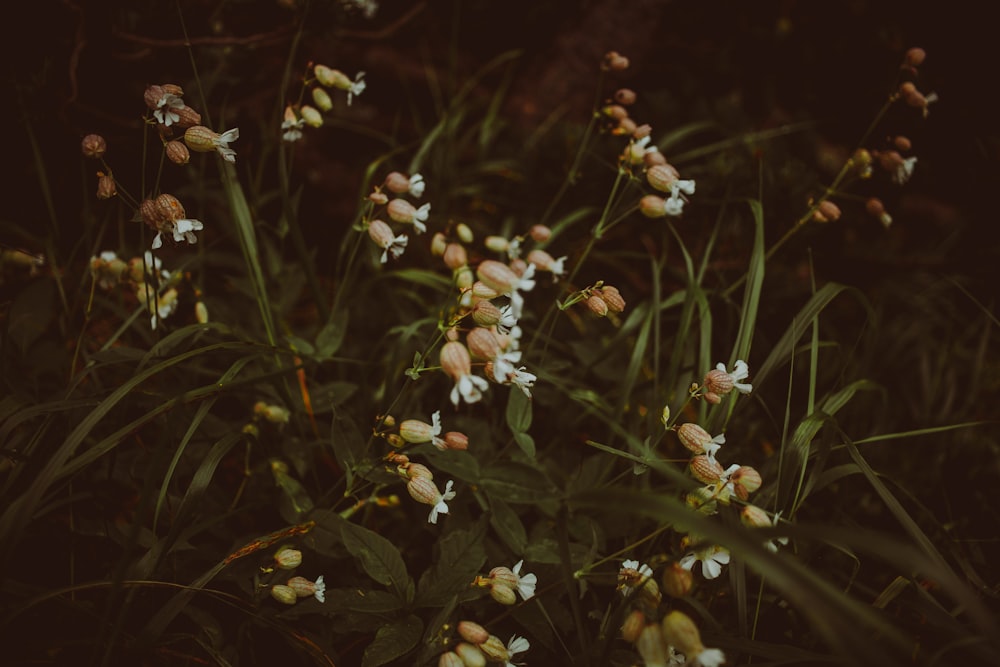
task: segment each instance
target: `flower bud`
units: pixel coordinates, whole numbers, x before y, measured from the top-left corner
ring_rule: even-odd
[[[686,596],[691,590],[693,586],[693,576],[690,570],[683,568],[677,562],[668,564],[663,573],[662,578],[664,589],[669,596],[678,598]]]
[[[693,477],[701,482],[705,484],[713,484],[720,481],[724,471],[721,465],[715,460],[703,454],[699,454],[691,459],[689,467]]]
[[[401,447],[406,444],[402,437],[397,434],[389,434],[385,436],[385,437],[388,444],[393,447]]]
[[[458,379],[471,373],[471,358],[467,349],[463,344],[457,341],[449,341],[443,345],[440,354],[440,364],[444,372],[453,380],[457,381]]]
[[[923,63],[926,57],[926,53],[924,49],[915,46],[907,51],[904,57],[904,63],[911,67],[918,67]]]
[[[608,314],[609,310],[607,303],[599,296],[595,294],[589,297],[585,302],[588,308],[596,315],[600,317],[604,317]]]
[[[609,118],[619,122],[628,117],[628,111],[622,106],[617,104],[605,105],[601,110],[601,113]]]
[[[476,358],[483,360],[491,360],[496,358],[501,354],[502,350],[498,337],[489,329],[478,327],[468,333],[466,340],[466,344],[471,355]]]
[[[718,395],[725,395],[731,392],[735,385],[734,380],[728,372],[718,369],[713,369],[704,376],[703,385],[708,391]]]
[[[502,313],[500,309],[490,301],[486,300],[480,300],[472,307],[471,316],[474,322],[480,327],[492,327],[499,323],[502,317]]]
[[[667,164],[665,165],[657,165],[649,168],[646,172],[647,180],[651,187],[660,191],[670,193],[673,186],[679,179],[679,172],[671,165]]]
[[[195,305],[195,314],[197,322],[201,324],[205,324],[209,322],[209,316],[208,312],[207,307],[204,302],[198,301]]]
[[[600,288],[598,293],[600,297],[607,305],[610,311],[616,313],[621,313],[624,311],[626,304],[619,291],[616,287],[609,285],[605,285]]]
[[[654,608],[660,604],[662,597],[659,587],[656,581],[651,578],[646,578],[639,590],[639,597],[649,605]]]
[[[280,549],[275,553],[274,558],[275,564],[279,569],[290,570],[294,569],[300,565],[302,561],[302,555],[301,551],[291,548],[285,547]]]
[[[465,290],[471,287],[475,279],[475,277],[470,267],[463,265],[453,271],[453,280],[456,287],[460,290]]]
[[[89,134],[83,138],[81,145],[81,149],[84,156],[93,159],[99,159],[105,154],[107,147],[105,139],[101,136],[96,134]]]
[[[471,244],[474,240],[474,234],[471,228],[466,223],[458,223],[455,228],[455,233],[461,242],[467,244]]]
[[[189,150],[185,144],[176,140],[171,140],[165,146],[165,153],[169,160],[175,164],[182,165],[188,164],[190,160],[190,154]]]
[[[283,604],[290,605],[294,605],[296,602],[298,597],[294,589],[286,585],[279,585],[281,584],[271,586],[271,596],[277,601]]]
[[[517,599],[514,589],[507,585],[499,582],[494,582],[490,588],[490,596],[496,601],[504,605],[514,605]]]
[[[823,223],[837,221],[841,216],[841,211],[836,204],[828,200],[823,200],[813,213],[812,218],[814,221]]]
[[[615,51],[608,51],[603,58],[601,68],[606,71],[623,71],[629,67],[629,59]]]
[[[322,126],[324,122],[322,115],[316,108],[308,105],[302,105],[299,111],[300,115],[307,125],[314,128],[318,128]]]
[[[506,252],[510,244],[509,240],[504,237],[495,235],[489,235],[484,240],[484,244],[486,248],[494,252],[503,253],[501,252]]]
[[[449,651],[440,655],[438,663],[438,667],[466,667],[466,663],[462,659],[455,651]]]
[[[106,174],[102,172],[98,172],[98,186],[96,194],[97,198],[104,200],[109,199],[117,194],[116,181],[110,173]]]
[[[508,661],[509,655],[506,647],[500,639],[494,635],[489,635],[486,641],[479,645],[479,649],[483,652],[490,661],[506,663]]]
[[[646,620],[645,616],[641,610],[633,609],[625,619],[622,625],[621,630],[622,638],[631,643],[635,643],[646,625]]]
[[[379,206],[387,204],[389,200],[388,199],[387,195],[376,189],[368,196],[368,200]]]
[[[405,469],[405,473],[408,480],[422,477],[433,481],[433,472],[425,465],[411,462],[406,465]]]
[[[492,569],[487,577],[494,582],[507,586],[511,588],[516,588],[519,582],[519,578],[511,569],[504,566],[500,566]]]
[[[314,67],[314,74],[318,82],[322,85],[328,87],[334,87],[343,89],[350,87],[351,81],[344,73],[338,70],[319,64]]]
[[[912,143],[909,138],[901,135],[897,136],[893,139],[893,144],[898,150],[903,151],[909,151],[912,147]]]
[[[875,198],[871,198],[867,200],[865,207],[868,213],[878,218],[884,227],[888,229],[892,222],[892,217],[887,213],[881,200]]]
[[[689,617],[680,611],[673,610],[662,620],[662,633],[667,642],[686,656],[696,656],[706,649],[700,640],[700,634],[696,625]]]
[[[734,485],[736,495],[742,500],[746,500],[749,495],[759,489],[762,483],[762,478],[759,472],[755,469],[749,466],[741,466],[737,471],[730,476],[730,480]]]
[[[699,454],[703,452],[705,443],[712,442],[712,436],[700,426],[692,422],[688,422],[679,426],[676,431],[681,444],[690,451]]]
[[[459,635],[469,643],[476,645],[486,642],[490,635],[488,631],[479,624],[469,621],[462,621],[458,623],[457,628]]]
[[[431,242],[431,253],[435,256],[443,256],[444,252],[447,248],[448,244],[446,236],[440,232],[436,232],[433,236]]]
[[[179,120],[174,123],[178,128],[183,129],[189,128],[201,124],[201,115],[191,107],[185,105],[179,108],[172,109],[173,113],[178,116]]]
[[[483,299],[490,300],[499,297],[501,293],[479,280],[472,285],[471,292],[474,299]]]
[[[329,94],[322,88],[316,87],[311,90],[312,98],[316,106],[322,111],[327,112],[331,110],[333,106],[332,100]]]
[[[468,261],[467,251],[463,245],[456,243],[448,243],[443,254],[443,261],[448,268],[454,270],[467,265]]]
[[[658,218],[667,216],[666,200],[656,195],[646,195],[640,199],[639,208],[641,214],[649,218]]]
[[[299,598],[311,597],[316,593],[317,589],[316,583],[304,577],[297,576],[288,580],[287,584],[296,594]]]
[[[614,101],[621,105],[628,106],[632,104],[636,101],[637,97],[636,93],[632,89],[623,88],[618,90],[614,93]]]
[[[754,505],[747,505],[742,510],[740,516],[741,521],[746,527],[767,528],[771,527],[773,523],[770,517],[766,511]]]
[[[500,262],[493,260],[483,260],[477,269],[477,276],[480,281],[500,294],[510,293],[516,288],[520,281],[519,277],[512,268]]]
[[[664,155],[658,151],[647,151],[643,157],[643,164],[648,169],[657,166],[665,166],[668,164]]]
[[[543,243],[549,240],[552,234],[552,230],[547,226],[539,224],[534,224],[529,231],[529,236],[535,241],[539,243]]]
[[[434,427],[430,424],[414,419],[409,419],[403,421],[400,425],[400,435],[404,441],[413,444],[417,444],[431,441],[434,436]]]
[[[638,652],[643,659],[646,665],[667,665],[667,650],[660,624],[653,623],[643,628],[635,645]]]
[[[481,652],[477,646],[463,642],[455,646],[455,652],[460,658],[464,667],[485,667],[487,663],[486,656]]]
[[[215,150],[218,144],[217,141],[220,137],[219,133],[214,132],[208,128],[200,125],[196,125],[187,129],[184,135],[184,140],[190,149],[199,152],[210,152]]]
[[[469,441],[468,436],[463,433],[453,431],[444,434],[443,439],[446,445],[446,449],[453,450],[468,450]]]
[[[434,482],[426,477],[419,476],[410,479],[407,485],[407,491],[414,500],[423,504],[435,505],[441,497],[441,494]]]

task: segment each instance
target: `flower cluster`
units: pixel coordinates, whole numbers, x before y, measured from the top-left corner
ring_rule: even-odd
[[[157,232],[151,245],[154,250],[162,246],[164,237],[178,243],[185,241],[191,244],[197,243],[197,237],[193,232],[203,230],[203,223],[197,220],[187,218],[184,207],[176,197],[168,194],[162,194],[153,199],[147,199],[140,204],[139,211],[142,221]]]
[[[438,663],[439,667],[466,667],[470,665],[501,664],[507,667],[514,667],[513,659],[516,654],[526,652],[530,647],[529,641],[524,637],[512,636],[506,645],[496,636],[489,633],[482,625],[469,621],[460,621],[457,627],[458,633],[463,641],[459,642],[449,651],[441,655]]]
[[[271,597],[282,604],[293,605],[301,598],[313,597],[321,603],[325,603],[325,596],[326,586],[322,574],[313,581],[301,576],[290,577],[284,584],[273,584],[269,586]],[[303,560],[301,551],[287,546],[281,546],[275,553],[273,559],[273,567],[264,568],[265,573],[271,573],[275,570],[293,570],[300,566]]]
[[[201,124],[201,115],[184,102],[182,88],[174,84],[149,85],[144,92],[144,100],[152,115],[151,122],[155,122],[167,157],[171,162],[181,165],[187,164],[190,159],[190,150],[201,152],[218,152],[224,160],[235,163],[237,153],[228,146],[240,136],[237,127],[220,134]],[[183,130],[183,142],[173,138],[173,130]]]
[[[161,260],[147,250],[142,257],[135,257],[127,262],[121,259],[112,251],[103,251],[97,256],[92,257],[90,261],[90,269],[92,277],[102,289],[111,290],[120,285],[128,286],[130,294],[134,295],[137,303],[144,305],[149,312],[151,328],[155,330],[161,321],[171,316],[177,309],[179,295],[176,284],[180,277],[163,269]]]
[[[538,578],[533,574],[520,574],[524,561],[520,560],[511,569],[503,566],[493,568],[487,576],[477,576],[473,582],[474,586],[489,588],[491,597],[498,602],[505,605],[514,605],[519,594],[524,601],[534,596]]]
[[[313,104],[288,104],[284,111],[281,127],[283,141],[294,142],[302,138],[302,128],[307,125],[314,128],[321,127],[324,123],[323,113],[331,111],[333,107],[333,101],[327,89],[345,91],[347,95],[347,103],[350,107],[354,97],[360,95],[365,89],[364,72],[359,72],[353,80],[341,71],[321,64],[312,67],[312,78],[307,78],[305,84],[309,91]]]
[[[369,195],[369,202],[375,207],[385,206],[386,216],[395,223],[412,225],[417,236],[425,231],[431,205],[427,202],[418,208],[400,196],[390,200],[384,189],[395,195],[408,195],[419,199],[424,194],[425,182],[420,174],[414,174],[408,177],[399,172],[391,172],[382,184]],[[385,264],[390,254],[397,260],[404,252],[409,240],[405,234],[397,235],[389,224],[377,217],[378,208],[373,208],[367,218],[367,230],[370,238],[382,251],[380,262]]]

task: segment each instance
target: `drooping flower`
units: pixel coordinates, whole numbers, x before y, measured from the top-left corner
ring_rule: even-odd
[[[419,420],[412,419],[403,421],[400,425],[400,435],[404,441],[413,444],[419,444],[427,442],[431,442],[436,447],[443,450],[447,448],[444,440],[439,437],[442,431],[441,414],[439,410],[432,414],[432,424],[427,424]]]
[[[688,422],[677,427],[676,432],[681,443],[691,452],[697,454],[705,453],[714,462],[716,453],[726,441],[724,434],[712,436],[700,426],[692,422]]]
[[[417,501],[432,506],[427,523],[436,524],[439,513],[448,513],[449,509],[446,501],[453,499],[457,493],[453,491],[454,481],[448,480],[444,493],[440,492],[433,481],[423,476],[411,478],[407,485],[407,489],[412,498]]]
[[[684,654],[687,659],[685,664],[701,667],[718,667],[725,662],[725,655],[721,650],[706,648],[701,640],[699,631],[696,625],[687,615],[680,611],[674,610],[665,617],[662,622],[663,637],[669,645],[675,647]]]
[[[428,218],[431,206],[428,202],[416,209],[410,202],[403,199],[396,199],[390,200],[387,210],[389,217],[396,222],[413,225],[417,234],[425,232],[427,228],[424,223]]]
[[[305,118],[297,117],[293,107],[289,104],[285,109],[281,129],[283,130],[282,139],[287,142],[294,142],[300,139],[303,135],[301,129],[305,124]]]
[[[321,603],[325,602],[325,594],[326,586],[324,582],[324,576],[320,575],[314,582],[300,576],[294,577],[288,580],[287,585],[294,590],[298,597],[314,597]]]
[[[704,378],[703,385],[707,392],[705,396],[710,402],[717,403],[721,396],[728,394],[735,388],[741,393],[748,394],[752,391],[752,384],[740,382],[749,376],[748,365],[744,360],[737,360],[733,372],[727,372],[725,364],[721,363],[717,364],[716,368],[708,372]]]
[[[383,250],[380,260],[381,263],[386,263],[389,254],[391,253],[394,259],[398,259],[403,253],[408,243],[408,238],[405,234],[396,236],[389,225],[383,221],[379,220],[372,220],[369,226],[368,230],[370,238]]]
[[[535,574],[527,574],[521,575],[520,572],[525,560],[521,559],[512,569],[503,566],[492,569],[489,574],[489,579],[494,582],[499,583],[517,591],[523,600],[527,600],[534,596],[535,590],[537,583],[537,578]]]
[[[468,403],[473,403],[481,400],[483,391],[489,387],[488,382],[484,379],[471,373],[471,358],[465,345],[457,341],[449,341],[441,348],[440,359],[442,370],[452,378],[455,384],[450,394],[450,398],[454,405],[458,406],[460,397]]]
[[[424,191],[426,184],[422,175],[417,172],[408,177],[399,172],[392,172],[385,178],[385,185],[387,189],[396,194],[409,194],[416,198],[420,198]]]
[[[206,152],[217,151],[227,162],[236,163],[236,151],[228,147],[229,143],[239,139],[239,129],[235,128],[228,130],[220,135],[206,127],[198,125],[186,129],[184,137],[185,142],[192,151]]]
[[[145,223],[158,232],[152,243],[152,248],[157,249],[162,246],[164,234],[170,234],[175,242],[187,241],[192,244],[198,242],[194,232],[203,229],[203,224],[197,220],[187,219],[184,208],[176,198],[168,194],[161,194],[154,200],[145,200],[140,206],[140,214]]]

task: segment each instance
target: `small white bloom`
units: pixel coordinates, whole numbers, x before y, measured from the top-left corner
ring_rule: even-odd
[[[213,140],[217,150],[224,160],[233,163],[236,161],[236,151],[228,147],[229,143],[239,139],[239,128],[234,128],[221,134],[218,138]]]
[[[504,335],[510,334],[517,324],[517,318],[513,316],[511,306],[508,304],[500,308],[500,319],[496,326],[498,332]],[[517,349],[516,340],[512,338],[511,349]]]
[[[157,102],[157,107],[154,111],[153,114],[157,121],[168,127],[172,124],[180,121],[180,117],[173,109],[182,109],[185,105],[182,98],[170,93],[165,93]]]
[[[482,392],[488,390],[489,384],[485,379],[471,373],[460,376],[456,382],[450,394],[450,398],[453,404],[458,407],[460,396],[466,403],[470,403],[478,402],[482,397]]]
[[[350,86],[348,90],[347,101],[349,107],[352,103],[353,97],[361,94],[366,89],[366,83],[363,79],[365,72],[361,71],[356,75],[355,80]]]
[[[394,259],[398,259],[404,252],[408,243],[408,238],[405,234],[401,234],[390,240],[387,244],[383,246],[383,252],[380,259],[381,263],[385,264],[390,253]]]
[[[901,164],[896,169],[892,175],[891,180],[895,183],[901,185],[906,183],[911,177],[918,157],[913,156],[903,160]]]
[[[697,552],[693,552],[686,555],[679,561],[679,565],[683,568],[690,571],[695,562],[700,562],[702,567],[702,574],[707,579],[713,579],[717,577],[721,574],[722,566],[730,562],[730,554],[725,548],[718,546],[712,546]]]
[[[724,653],[719,649],[704,649],[689,663],[701,667],[719,667],[724,664],[726,659]]]
[[[508,375],[508,382],[518,387],[527,397],[531,398],[530,388],[534,386],[537,376],[526,371],[524,365]]]
[[[520,575],[520,571],[524,561],[522,558],[511,570],[518,579],[516,588],[524,601],[534,596],[535,589],[537,584],[537,578],[535,574],[530,574]],[[526,648],[520,650],[526,650]]]
[[[316,589],[314,593],[314,597],[321,603],[325,603],[325,594],[326,586],[324,580],[324,576],[320,575],[315,581],[315,585]]]
[[[748,383],[743,383],[739,381],[747,378],[749,374],[748,364],[742,360],[737,360],[734,371],[729,374],[733,381],[735,387],[740,393],[747,394],[752,391],[752,385]],[[716,367],[725,372],[725,366],[721,363]]]
[[[516,236],[508,242],[506,250],[509,260],[512,261],[519,258],[521,253],[521,247],[522,237]]]
[[[453,499],[457,493],[453,490],[454,482],[450,479],[446,485],[445,492],[439,496],[436,502],[432,507],[431,511],[428,518],[428,522],[432,524],[437,524],[438,513],[448,513],[449,509],[446,501]]]
[[[424,191],[426,185],[423,177],[420,173],[416,173],[410,176],[409,181],[410,182],[408,191],[414,198],[420,198]]]
[[[624,597],[628,596],[637,588],[653,575],[653,570],[646,564],[641,564],[636,560],[627,560],[623,562],[618,575],[618,588]]]
[[[517,283],[509,294],[512,315],[515,319],[519,319],[523,312],[524,300],[520,293],[522,291],[530,291],[535,285],[533,278],[537,267],[533,264],[529,264]]]
[[[287,119],[282,122],[281,129],[283,130],[282,139],[287,142],[294,142],[302,138],[303,134],[301,130],[304,127],[305,123],[304,119],[300,118],[296,120]]]
[[[441,414],[439,410],[432,414],[432,428],[431,432],[432,438],[431,442],[436,447],[441,450],[447,449],[447,444],[443,439],[439,437],[442,431]]]
[[[526,652],[530,647],[529,641],[525,638],[514,635],[511,638],[507,645],[508,660],[506,663],[505,667],[515,667],[515,665],[520,663],[513,663],[512,660],[515,654]]]

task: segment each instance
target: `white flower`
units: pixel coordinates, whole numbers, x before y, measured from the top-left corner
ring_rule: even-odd
[[[510,334],[517,324],[517,318],[513,317],[511,305],[507,304],[500,308],[500,319],[496,325],[498,333],[505,335]],[[516,340],[512,338],[511,349],[517,349]]]
[[[527,397],[531,398],[530,388],[534,386],[537,376],[526,371],[524,365],[519,368],[514,370],[509,374],[507,379],[509,383],[518,387]]]
[[[653,570],[646,564],[640,564],[640,562],[635,560],[626,560],[623,563],[618,575],[618,588],[625,597],[629,596],[634,590],[640,586],[653,575]]]
[[[529,264],[520,278],[518,283],[514,286],[509,295],[510,296],[511,314],[515,319],[519,319],[523,313],[524,300],[519,291],[530,291],[535,285],[533,278],[536,268],[535,264]]]
[[[170,93],[165,93],[157,102],[157,107],[154,111],[153,114],[157,121],[168,127],[172,124],[180,121],[180,116],[172,110],[177,109],[182,109],[185,105],[181,97]]]
[[[398,259],[404,252],[408,242],[408,238],[404,233],[391,239],[387,244],[383,246],[383,252],[379,261],[383,264],[387,262],[388,254],[391,254],[394,259]]]
[[[439,496],[436,502],[432,507],[431,511],[428,518],[428,522],[432,524],[437,524],[438,513],[448,513],[449,511],[446,501],[453,499],[456,495],[456,492],[452,490],[454,485],[453,481],[449,480],[446,485],[445,492]]]
[[[513,574],[517,577],[517,583],[516,588],[524,601],[534,596],[535,589],[537,584],[537,578],[535,574],[530,574],[520,575],[520,571],[524,561],[522,558],[512,569]],[[520,650],[527,650],[527,646],[526,648]]]
[[[225,132],[213,141],[219,154],[228,162],[235,163],[236,159],[236,151],[228,147],[229,143],[239,138],[239,128],[234,128]]]
[[[203,230],[203,223],[197,220],[181,219],[169,222],[174,242],[178,242],[186,241],[191,244],[197,243],[197,237],[193,232]],[[154,238],[152,245],[152,249],[159,249],[162,245],[162,236],[164,232],[160,231]]]
[[[891,179],[894,183],[902,185],[906,183],[911,178],[917,158],[914,156],[903,160],[892,174]]]
[[[282,139],[287,142],[294,142],[300,139],[304,135],[301,131],[305,124],[304,119],[300,118],[296,120],[287,119],[282,122],[281,129],[283,130]]]
[[[730,479],[732,475],[743,467],[738,464],[732,464],[727,468],[726,468],[720,478],[720,484],[722,484],[726,490],[726,497],[736,495],[735,484]]]
[[[447,449],[447,444],[443,439],[439,437],[442,431],[441,414],[439,410],[432,414],[432,428],[431,433],[432,439],[431,441],[434,446],[441,450]]]
[[[725,548],[717,546],[712,546],[697,552],[690,553],[686,555],[679,561],[679,565],[683,568],[690,571],[695,562],[701,562],[702,575],[707,579],[713,579],[717,577],[721,574],[722,566],[730,562],[730,554]]]
[[[350,107],[354,96],[360,95],[366,89],[366,82],[362,80],[366,73],[362,71],[357,73],[354,81],[348,88],[347,102]]]
[[[506,663],[505,667],[515,667],[515,665],[520,663],[513,663],[512,659],[515,654],[525,652],[530,649],[530,642],[525,638],[514,635],[511,638],[507,645],[508,660]]]
[[[409,179],[409,193],[416,198],[420,198],[424,191],[426,184],[422,175],[418,173],[413,173]]]
[[[519,258],[521,253],[521,247],[522,237],[516,236],[508,242],[506,250],[508,257],[508,259],[512,261]]]
[[[152,286],[146,283],[136,283],[136,295],[139,302],[146,305],[150,315],[151,329],[155,330],[159,321],[167,318],[176,311],[178,294],[177,290],[171,287],[158,296]]]
[[[749,394],[752,390],[752,385],[748,383],[742,383],[741,380],[746,379],[749,375],[748,364],[742,360],[737,360],[734,371],[730,375],[733,381],[733,385],[740,393]],[[725,370],[725,366],[720,363],[717,367],[721,366],[721,370]]]
[[[672,185],[670,198],[665,201],[665,212],[671,216],[680,216],[687,198],[683,195],[692,195],[695,191],[695,180],[677,180]]]
[[[314,593],[314,597],[321,603],[325,603],[325,594],[326,586],[324,580],[324,576],[320,575],[315,581],[315,585],[316,589]]]
[[[478,402],[482,397],[482,391],[486,391],[489,386],[488,382],[483,378],[470,373],[460,376],[457,380],[450,394],[450,398],[453,404],[458,408],[459,400],[459,395],[466,403],[470,403]]]
[[[701,667],[719,667],[724,664],[726,659],[724,653],[719,649],[705,649],[696,655],[689,663]]]

